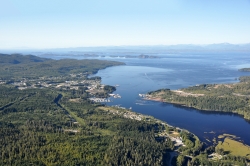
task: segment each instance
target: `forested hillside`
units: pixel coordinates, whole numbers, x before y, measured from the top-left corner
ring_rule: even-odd
[[[68,59],[56,60],[41,58],[35,56],[29,55],[25,56],[21,55],[10,55],[0,54],[0,79],[19,79],[24,77],[29,79],[33,78],[37,78],[45,76],[49,77],[54,77],[63,76],[74,73],[75,74],[79,73],[90,74],[94,74],[100,69],[117,65],[124,65],[124,63],[111,61],[91,60],[84,60]]]
[[[51,59],[42,58],[32,55],[26,55],[24,56],[20,54],[10,54],[12,55],[6,54],[1,54],[0,52],[0,62],[1,66],[3,65],[20,64],[26,64],[34,62],[44,62],[49,60]]]

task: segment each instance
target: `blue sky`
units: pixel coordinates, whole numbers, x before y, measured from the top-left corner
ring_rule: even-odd
[[[19,48],[55,48],[74,47],[97,46],[143,45],[164,45],[187,44],[203,44],[222,43],[226,42],[235,44],[250,43],[250,0],[70,0],[0,0],[0,49]]]

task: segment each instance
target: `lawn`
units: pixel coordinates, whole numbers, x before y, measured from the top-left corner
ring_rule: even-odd
[[[216,148],[221,148],[225,151],[230,153],[229,154],[236,156],[243,156],[248,157],[249,160],[250,158],[250,146],[244,145],[243,143],[233,140],[229,138],[225,138],[223,142],[221,141],[219,141],[218,146],[217,144]]]

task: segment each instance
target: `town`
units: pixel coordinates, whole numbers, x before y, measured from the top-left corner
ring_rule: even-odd
[[[71,74],[67,76],[51,77],[40,77],[36,79],[32,78],[34,79],[23,78],[16,80],[0,80],[0,84],[9,84],[14,86],[18,89],[21,90],[38,88],[42,89],[43,88],[49,88],[53,89],[53,88],[61,90],[82,90],[86,91],[89,95],[89,100],[93,101],[94,102],[99,102],[103,103],[110,102],[112,101],[108,98],[120,98],[122,97],[118,94],[112,94],[110,90],[109,91],[105,90],[105,85],[101,84],[101,78],[99,77],[88,77],[88,73],[80,73],[76,74]],[[108,85],[107,85],[109,87],[113,87]],[[116,85],[114,86],[118,86],[120,85]]]

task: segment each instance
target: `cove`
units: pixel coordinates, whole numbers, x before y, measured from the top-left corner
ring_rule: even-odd
[[[242,61],[234,56],[235,60],[228,61],[227,57],[223,57],[212,59],[205,56],[200,57],[191,59],[185,57],[185,58],[176,57],[157,59],[147,59],[143,60],[139,59],[127,59],[122,61],[128,65],[108,68],[100,71],[95,75],[102,77],[102,83],[110,85],[118,85],[116,93],[120,94],[123,98],[119,99],[110,98],[114,102],[106,103],[108,105],[120,105],[121,107],[132,108],[133,111],[149,115],[164,121],[171,125],[186,129],[195,134],[204,142],[211,144],[208,140],[211,140],[224,133],[235,135],[244,143],[250,145],[250,123],[237,114],[224,113],[212,111],[212,112],[198,110],[173,104],[164,103],[144,100],[139,97],[138,93],[146,93],[153,90],[164,88],[177,89],[204,83],[232,83],[237,82],[237,78],[242,75],[250,75],[247,73],[239,72],[237,66],[242,66]],[[250,62],[244,61],[244,67]]]

